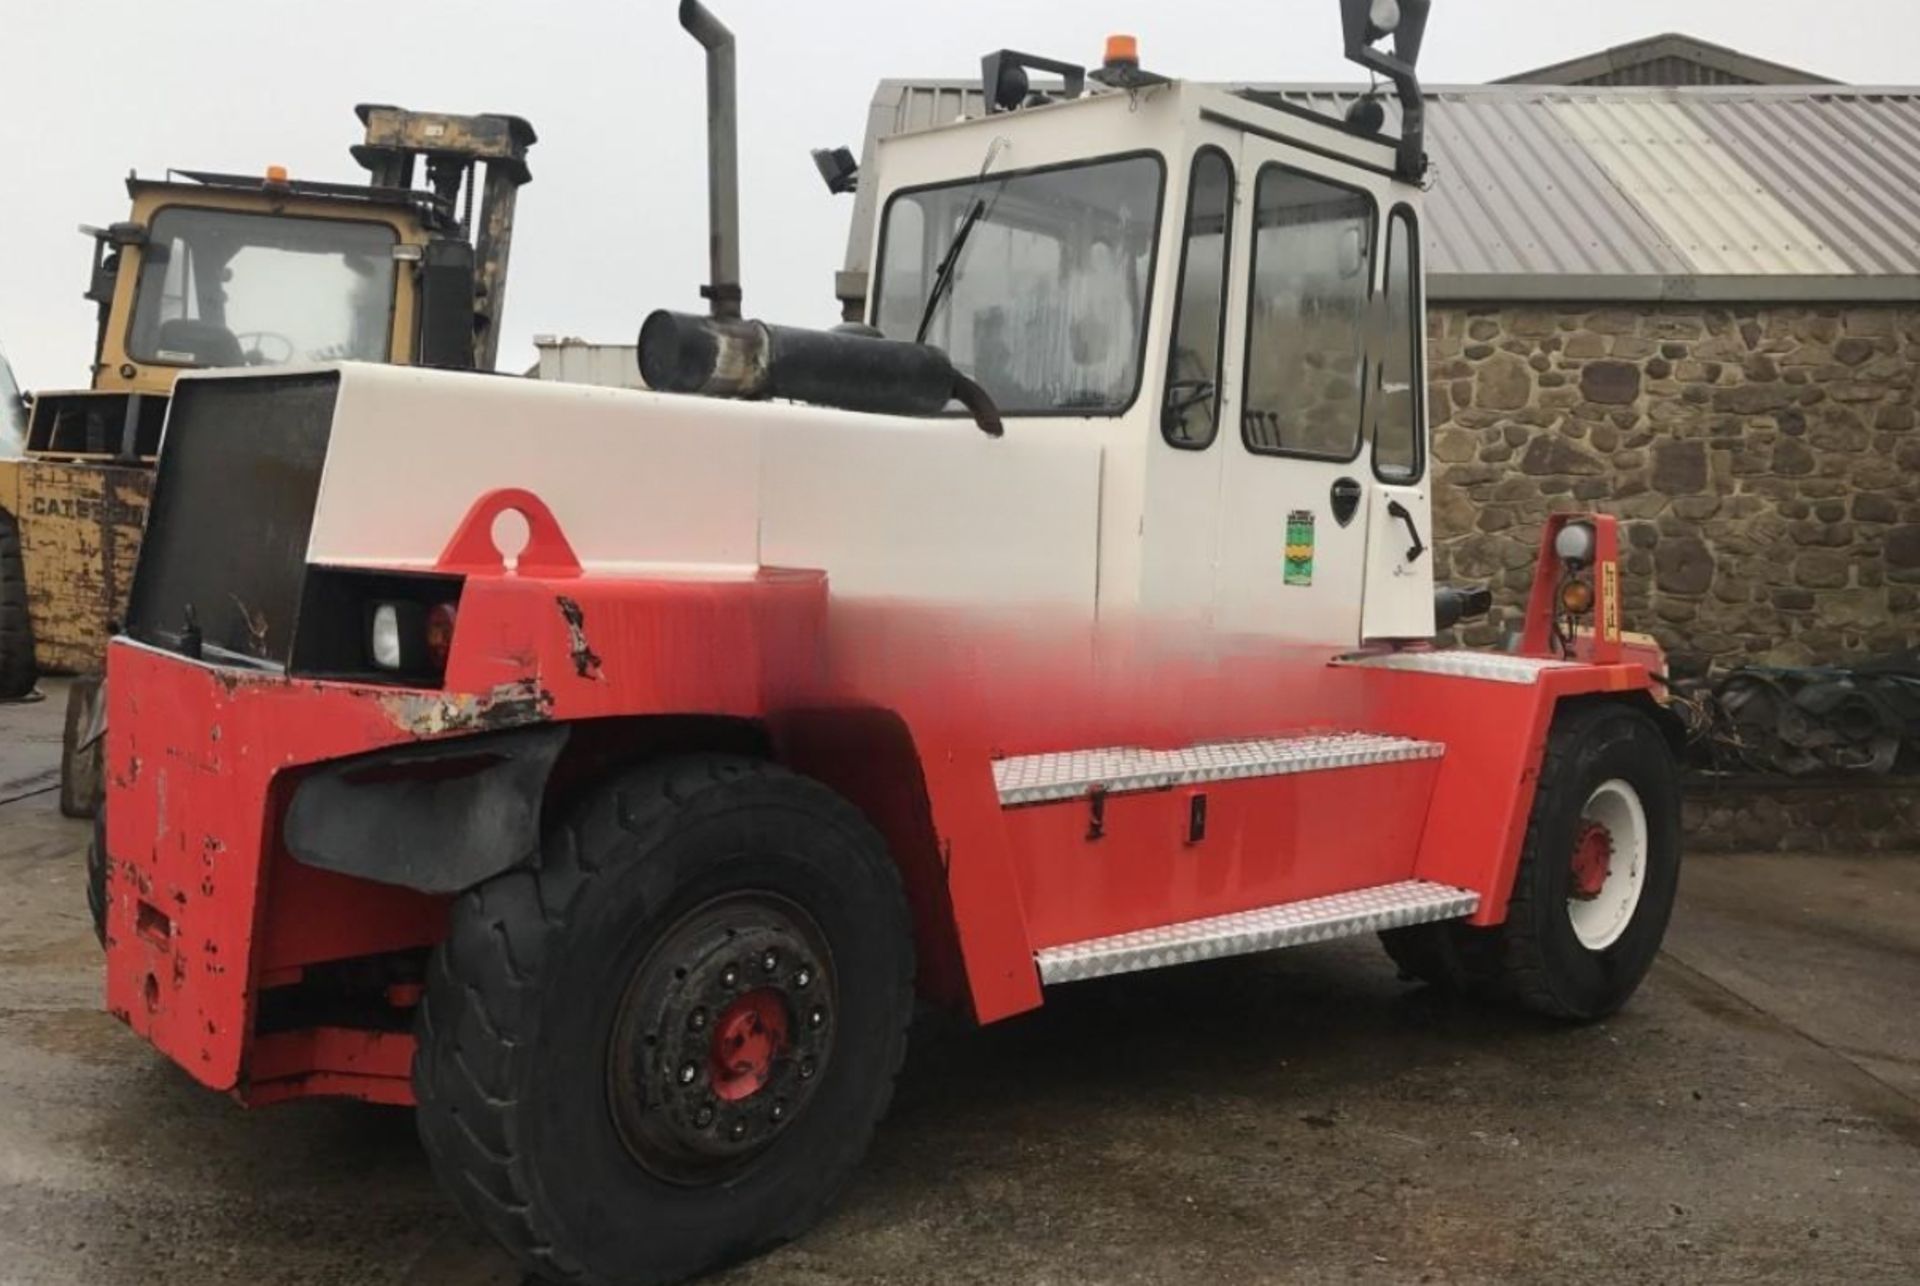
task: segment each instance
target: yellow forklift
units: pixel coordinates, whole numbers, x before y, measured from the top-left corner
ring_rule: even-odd
[[[142,534],[168,397],[179,371],[213,367],[262,367],[345,360],[488,370],[494,366],[518,189],[530,179],[525,154],[537,137],[526,120],[506,115],[459,116],[361,104],[364,141],[351,151],[370,176],[364,185],[296,180],[278,166],[259,176],[171,170],[162,181],[129,176],[130,216],[106,228],[83,227],[94,243],[87,297],[99,314],[91,383],[87,389],[33,394],[22,454],[0,461],[0,701],[31,696],[40,673],[98,674],[107,640],[123,613]],[[97,788],[97,680],[83,677],[70,688],[60,804],[71,816],[90,813]]]

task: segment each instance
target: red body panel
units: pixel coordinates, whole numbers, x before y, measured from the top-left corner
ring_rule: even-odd
[[[430,944],[443,932],[444,900],[300,866],[287,856],[277,837],[289,776],[300,768],[430,737],[457,736],[549,720],[664,711],[754,717],[791,704],[812,680],[824,592],[820,576],[775,574],[728,583],[548,582],[509,577],[475,578],[468,586],[444,692],[291,679],[271,673],[204,665],[121,640],[109,648],[107,1006],[210,1087],[226,1090],[255,1079],[244,1060],[257,985],[299,966]],[[565,599],[594,633],[577,640],[559,600]],[[596,649],[616,662],[586,664]]]
[[[259,994],[319,964],[432,945],[443,934],[447,900],[308,868],[291,859],[278,836],[286,800],[303,769],[389,747],[537,723],[655,715],[729,716],[762,725],[781,760],[828,783],[868,814],[900,864],[914,913],[924,989],[991,1021],[1040,1004],[1036,948],[1418,877],[1479,891],[1482,924],[1502,918],[1548,728],[1559,699],[1648,687],[1642,663],[1548,668],[1531,684],[1327,664],[1331,658],[1254,642],[1227,656],[1068,632],[1050,641],[988,621],[934,621],[910,604],[830,611],[824,575],[801,571],[702,581],[583,576],[553,518],[528,497],[486,496],[449,546],[442,569],[467,575],[443,689],[429,692],[215,667],[120,640],[109,650],[108,1006],[207,1085],[259,1101],[321,1093],[407,1102],[408,1035],[324,1026],[254,1035]],[[1002,809],[993,779],[995,757],[1109,745],[1160,747],[1315,729],[1367,730],[1444,743],[1445,757],[1108,798],[1100,838],[1089,838],[1087,800]],[[480,539],[502,507],[527,513],[535,535],[520,570],[508,570]],[[1209,795],[1206,836],[1190,843],[1187,807],[1195,789]]]
[[[1472,923],[1493,924],[1503,921],[1553,713],[1561,700],[1584,695],[1644,691],[1649,686],[1646,670],[1640,664],[1547,668],[1532,685],[1383,670],[1348,670],[1347,675],[1361,675],[1373,710],[1368,728],[1446,744],[1413,871],[1414,877],[1476,890],[1482,897]]]
[[[1103,802],[1101,834],[1090,835],[1088,800],[1022,806],[1006,814],[1031,945],[1034,949],[1411,879],[1438,760],[1424,760],[1214,783],[1177,789],[1110,796]],[[1204,837],[1188,843],[1189,801],[1197,793],[1207,796]]]

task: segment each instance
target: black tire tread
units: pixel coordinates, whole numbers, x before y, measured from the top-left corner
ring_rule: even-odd
[[[92,713],[91,702],[85,699],[91,687],[91,701],[102,700],[100,679],[89,676],[76,679],[69,688],[63,730],[58,808],[64,816],[77,819],[92,818],[99,806],[104,786],[104,738],[83,749],[78,747]]]
[[[416,1022],[417,1043],[413,1071],[423,1146],[458,1206],[531,1271],[549,1282],[593,1282],[599,1279],[554,1246],[554,1230],[545,1225],[530,1170],[515,1145],[521,1106],[505,1074],[515,1050],[530,1037],[523,1024],[531,1015],[520,999],[551,941],[566,931],[569,917],[600,871],[587,857],[597,846],[583,842],[583,833],[606,820],[592,805],[576,811],[549,835],[538,870],[513,870],[466,892],[455,903],[445,944],[434,953]],[[614,787],[613,823],[643,841],[664,834],[701,794],[749,776],[795,778],[779,765],[744,758],[706,755],[666,760]],[[462,992],[477,1031],[446,1033],[432,998]],[[905,1051],[904,1028],[886,1081],[880,1116],[890,1103]],[[792,1233],[812,1223],[838,1193],[828,1190]],[[897,983],[911,994],[911,974]],[[897,886],[899,872],[885,863]]]
[[[1504,922],[1482,929],[1454,920],[1386,931],[1378,936],[1400,973],[1439,990],[1481,999],[1500,1001],[1559,1021],[1585,1021],[1597,1016],[1571,1004],[1553,989],[1535,904],[1541,884],[1535,870],[1544,860],[1564,860],[1564,854],[1545,854],[1548,839],[1543,832],[1554,817],[1553,786],[1568,779],[1569,766],[1595,725],[1612,719],[1639,720],[1653,726],[1647,714],[1615,700],[1569,706],[1553,720],[1539,774],[1540,787],[1531,809]]]
[[[1423,982],[1434,989],[1452,994],[1471,995],[1485,990],[1494,965],[1491,959],[1493,944],[1485,939],[1487,932],[1451,921],[1410,926],[1381,932],[1378,937],[1402,978]]]
[[[1637,711],[1616,702],[1604,701],[1573,707],[1554,720],[1539,773],[1540,789],[1532,808],[1505,920],[1500,927],[1499,972],[1494,984],[1499,994],[1525,1009],[1559,1020],[1578,1021],[1588,1017],[1553,990],[1533,908],[1539,881],[1533,878],[1534,867],[1545,858],[1543,828],[1551,816],[1550,785],[1566,780],[1569,762],[1594,725],[1611,719],[1644,719]],[[1565,860],[1565,854],[1554,854],[1554,860]]]
[[[17,520],[11,513],[0,509],[0,699],[10,700],[27,696],[33,691],[38,677],[35,655],[35,643],[29,606],[22,544]]]
[[[105,832],[104,809],[95,813],[86,854],[86,897],[92,925],[97,940],[105,946],[107,860],[105,850]]]

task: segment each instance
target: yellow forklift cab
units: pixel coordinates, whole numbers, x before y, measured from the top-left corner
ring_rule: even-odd
[[[130,215],[106,228],[82,228],[95,243],[86,297],[96,308],[97,324],[89,387],[35,392],[22,443],[0,457],[0,701],[29,694],[40,672],[92,672],[124,607],[142,535],[167,402],[180,371],[216,367],[267,367],[343,360],[484,370],[494,366],[518,189],[531,178],[525,158],[536,137],[526,120],[504,115],[460,116],[362,104],[363,141],[351,149],[367,180],[353,185],[294,178],[277,166],[258,176],[171,170],[163,180],[129,177]],[[83,811],[92,793],[86,750],[93,686],[84,680],[72,686],[62,804],[70,812]]]

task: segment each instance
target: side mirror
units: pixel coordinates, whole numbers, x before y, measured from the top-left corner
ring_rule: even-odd
[[[1364,270],[1366,263],[1364,230],[1356,226],[1343,229],[1340,235],[1337,259],[1340,276],[1344,279],[1352,278]]]
[[[859,166],[850,149],[843,146],[831,149],[815,149],[810,153],[823,181],[831,194],[837,195],[855,192],[858,187],[858,176]]]

